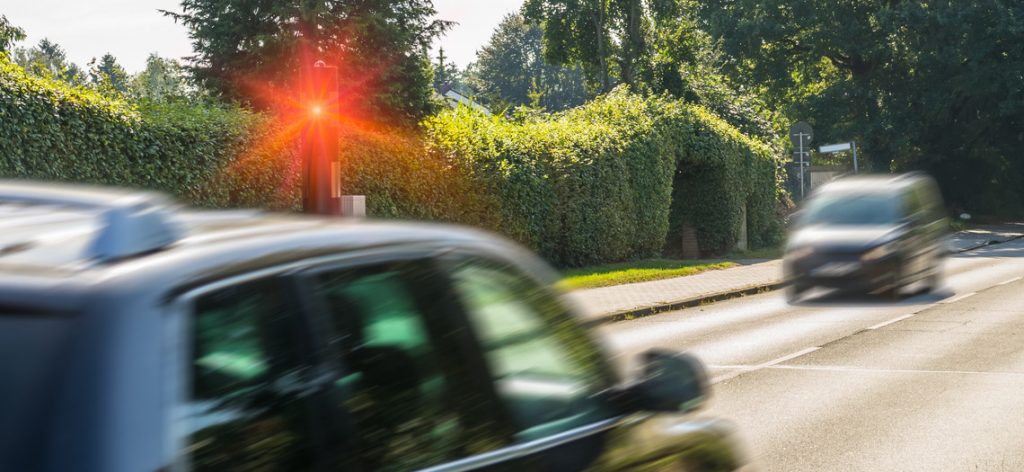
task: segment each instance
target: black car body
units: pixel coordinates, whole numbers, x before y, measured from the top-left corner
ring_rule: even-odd
[[[84,471],[271,470],[732,470],[742,465],[728,423],[688,415],[707,395],[706,375],[693,358],[668,352],[648,352],[638,380],[625,383],[609,365],[605,353],[551,287],[551,271],[532,254],[511,243],[474,230],[441,226],[266,215],[255,212],[190,212],[169,208],[153,196],[0,182],[0,377],[0,470]]]
[[[851,177],[825,184],[810,197],[796,217],[796,223],[788,239],[784,261],[784,268],[789,286],[788,298],[795,300],[806,290],[818,286],[863,293],[881,293],[897,296],[904,287],[921,281],[927,291],[937,288],[941,279],[942,263],[947,254],[948,223],[937,186],[931,178],[922,174],[908,174],[899,176],[877,176]]]

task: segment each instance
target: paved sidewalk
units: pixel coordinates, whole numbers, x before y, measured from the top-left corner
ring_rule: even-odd
[[[781,259],[704,272],[694,275],[654,281],[573,291],[568,294],[569,298],[581,308],[588,321],[599,322],[624,317],[644,310],[648,314],[683,306],[689,303],[698,303],[702,300],[749,290],[763,290],[782,282]]]
[[[951,246],[954,251],[963,251],[985,246],[991,244],[995,244],[1004,242],[1024,236],[1024,223],[1008,223],[999,225],[984,225],[956,233],[951,239]]]

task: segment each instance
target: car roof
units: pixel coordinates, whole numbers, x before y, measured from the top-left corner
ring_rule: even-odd
[[[287,261],[315,255],[329,249],[333,253],[353,249],[433,242],[492,244],[505,242],[480,231],[448,225],[393,222],[372,222],[364,220],[267,213],[253,210],[203,211],[184,209],[157,194],[50,184],[0,182],[0,277],[24,275],[65,278],[135,270],[154,270],[154,264],[171,269],[177,265],[203,266],[203,260],[220,257],[221,266],[235,261],[252,265],[252,259]]]
[[[816,190],[817,194],[844,193],[894,193],[922,182],[930,181],[930,177],[922,173],[915,172],[901,175],[888,175],[884,174],[849,176],[825,184]]]

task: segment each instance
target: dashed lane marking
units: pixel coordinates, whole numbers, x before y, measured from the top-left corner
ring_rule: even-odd
[[[945,300],[939,303],[946,304],[950,304],[958,302],[977,294],[977,292],[970,292],[951,299]]]
[[[802,356],[821,349],[820,347],[810,347],[772,360],[764,363],[751,366],[730,366],[726,368],[737,368],[736,371],[721,375],[712,379],[712,383],[719,383],[736,377],[743,374],[763,369],[769,367],[775,366],[782,363]]]
[[[997,284],[997,286],[1000,286],[1007,285],[1014,282],[1024,279],[1024,276],[1018,276],[1013,278]]]
[[[876,330],[881,328],[898,322],[909,318],[915,315],[913,314],[907,314],[881,323],[865,328],[868,330]]]

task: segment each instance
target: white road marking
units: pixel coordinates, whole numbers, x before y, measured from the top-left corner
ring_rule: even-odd
[[[951,299],[945,300],[939,303],[947,304],[951,304],[965,299],[977,294],[977,292],[970,292],[968,293],[967,293]]]
[[[865,329],[869,330],[876,330],[889,325],[906,319],[915,315],[913,314],[907,314],[902,316],[874,325]]]
[[[729,380],[743,374],[778,365],[782,363],[802,356],[821,349],[821,347],[810,347],[775,359],[764,363],[752,366],[711,366],[719,368],[733,368],[738,370],[711,379],[713,384]]]
[[[911,369],[891,369],[865,368],[846,366],[822,366],[800,365],[777,365],[767,367],[773,369],[798,370],[817,371],[846,372],[885,373],[937,374],[979,375],[1024,376],[1024,372],[998,371],[981,371],[947,370]]]
[[[1000,286],[1007,285],[1014,282],[1024,279],[1024,276],[1018,276],[1013,278],[997,284],[997,286]]]

